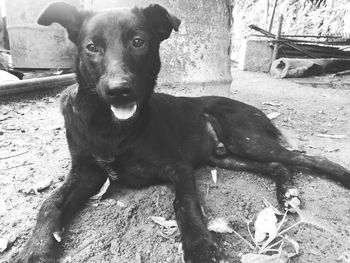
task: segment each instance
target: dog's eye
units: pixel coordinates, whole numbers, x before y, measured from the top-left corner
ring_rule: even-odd
[[[86,46],[86,47],[88,51],[93,52],[95,53],[99,51],[95,44],[91,43]]]
[[[139,48],[143,46],[145,42],[143,39],[139,38],[135,38],[134,40],[133,38],[132,44],[135,48]]]

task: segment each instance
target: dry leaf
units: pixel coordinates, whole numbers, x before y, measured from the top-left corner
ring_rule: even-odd
[[[287,252],[282,252],[281,254],[269,255],[256,254],[252,253],[244,254],[241,258],[241,263],[287,263],[289,259],[289,258],[286,253]]]
[[[167,220],[163,217],[160,217],[152,216],[150,218],[157,224],[162,226],[166,228],[172,228],[176,227],[177,228],[178,226],[176,221],[174,220]]]
[[[233,233],[233,229],[229,226],[229,224],[227,220],[223,218],[216,218],[214,219],[209,221],[207,227],[209,231],[211,231],[219,233]]]
[[[171,237],[177,232],[178,228],[177,222],[174,220],[167,220],[163,217],[157,217],[153,216],[151,217],[150,217],[155,223],[163,227],[163,228],[159,234],[163,237],[168,239],[169,238]]]
[[[110,181],[108,177],[107,178],[105,182],[101,188],[100,189],[99,193],[98,193],[90,198],[90,199],[94,200],[98,200],[102,198],[102,197],[106,192],[108,188],[110,185]]]
[[[276,238],[278,229],[277,228],[276,223],[277,225],[277,219],[275,215],[274,209],[272,207],[268,207],[268,208],[263,209],[258,215],[256,220],[254,224],[255,228],[255,233],[254,240],[256,244],[257,244],[265,240],[266,236],[271,241]]]

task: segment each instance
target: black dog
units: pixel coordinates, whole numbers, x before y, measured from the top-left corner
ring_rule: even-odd
[[[298,194],[293,184],[290,168],[303,167],[326,175],[350,188],[350,172],[341,166],[323,158],[309,156],[290,151],[281,146],[280,133],[260,110],[237,101],[220,97],[185,98],[153,93],[160,67],[159,44],[170,35],[173,30],[177,31],[181,21],[159,5],[151,5],[145,8],[117,9],[96,13],[79,11],[74,7],[64,3],[54,3],[47,8],[38,20],[39,24],[46,25],[57,22],[67,29],[70,40],[78,46],[77,73],[78,85],[68,89],[62,96],[62,111],[65,119],[66,133],[72,161],[72,168],[66,181],[41,207],[33,234],[20,254],[16,257],[15,262],[54,262],[58,245],[52,234],[60,230],[70,217],[87,199],[98,191],[108,176],[117,174],[117,182],[133,187],[141,187],[153,184],[172,182],[176,196],[174,203],[175,212],[182,238],[185,262],[198,263],[219,262],[216,245],[207,228],[197,196],[193,168],[207,164],[234,170],[243,170],[269,174],[276,179],[278,201],[286,208],[300,203]]]

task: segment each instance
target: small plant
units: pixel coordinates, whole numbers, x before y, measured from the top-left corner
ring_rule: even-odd
[[[259,212],[255,220],[246,220],[247,228],[251,241],[249,241],[243,237],[231,227],[228,220],[224,218],[215,218],[208,223],[208,230],[220,233],[233,233],[238,236],[241,240],[249,246],[253,252],[242,255],[241,260],[242,263],[286,263],[291,258],[299,254],[299,244],[287,235],[288,232],[302,223],[315,226],[334,234],[336,232],[325,226],[316,219],[311,216],[305,211],[301,210],[297,207],[294,207],[284,213],[282,213],[268,202],[265,202],[266,208]],[[300,219],[295,223],[287,227],[286,224],[287,212],[296,212]],[[286,247],[292,247],[294,252],[288,252]],[[254,236],[251,230],[251,225],[254,224]]]

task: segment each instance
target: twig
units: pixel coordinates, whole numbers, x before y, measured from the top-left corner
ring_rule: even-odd
[[[34,164],[32,163],[25,163],[27,162],[23,163],[23,164],[10,167],[8,167],[2,170],[5,170],[3,171],[12,169],[16,168],[26,166]]]
[[[0,145],[0,148],[4,148],[12,144],[11,143],[11,142],[6,143],[8,144]]]
[[[247,228],[250,236],[253,242],[255,243],[254,238],[251,232],[250,227],[250,221],[247,221]]]
[[[159,207],[159,194],[157,194],[156,199],[156,206]]]
[[[29,150],[26,150],[26,151],[13,155],[10,156],[0,157],[0,161],[1,160],[7,159],[15,157],[28,153]]]
[[[234,233],[248,245],[251,249],[255,250],[256,248],[251,244],[237,232],[233,229],[232,228],[233,233]]]
[[[333,77],[340,76],[350,75],[350,70],[346,70],[344,71],[338,72],[334,74],[333,73]]]
[[[276,246],[283,242],[283,239],[280,240],[274,243],[273,244],[266,247],[265,250],[267,250],[271,249]]]
[[[288,212],[287,210],[284,214],[282,219],[280,223],[279,224],[278,229],[277,227],[277,231],[279,231],[283,224],[286,218]]]
[[[7,120],[11,118],[10,116],[6,116],[1,118],[0,117],[0,122],[3,121]]]
[[[300,224],[304,222],[302,221],[298,221],[298,222],[285,229],[279,233],[278,234],[277,236],[281,236],[288,231]]]

